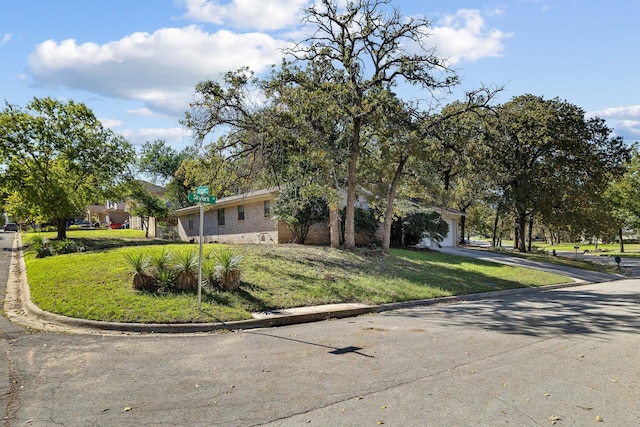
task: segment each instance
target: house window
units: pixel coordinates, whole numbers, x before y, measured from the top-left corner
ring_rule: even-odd
[[[188,226],[189,230],[193,230],[194,226],[193,221],[193,215],[189,215],[188,218]]]
[[[238,208],[238,220],[244,220],[245,218],[245,214],[244,205],[239,205]]]
[[[224,225],[225,223],[225,210],[223,209],[218,209],[218,225]]]
[[[264,204],[264,217],[270,217],[270,201],[265,201]]]

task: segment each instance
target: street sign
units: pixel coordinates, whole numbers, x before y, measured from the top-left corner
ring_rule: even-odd
[[[192,202],[196,202],[200,203],[199,212],[200,210],[199,219],[199,241],[198,276],[198,292],[197,307],[199,311],[201,309],[202,269],[203,260],[204,220],[204,204],[216,204],[216,196],[208,196],[209,190],[209,186],[201,186],[196,188],[196,192],[188,192],[188,200]]]
[[[188,200],[192,202],[198,202],[211,204],[215,204],[216,202],[216,197],[214,196],[202,195],[196,194],[198,193],[189,192],[188,196]]]

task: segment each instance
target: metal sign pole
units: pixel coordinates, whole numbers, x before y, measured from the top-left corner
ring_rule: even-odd
[[[198,276],[198,302],[197,307],[199,311],[201,308],[201,300],[202,278],[203,250],[203,242],[204,210],[204,202],[200,202],[200,207],[199,230],[199,253]]]

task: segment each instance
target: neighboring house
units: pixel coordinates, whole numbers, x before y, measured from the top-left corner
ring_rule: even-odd
[[[440,246],[445,247],[457,247],[460,240],[459,235],[459,226],[460,220],[465,214],[461,211],[448,208],[434,208],[440,214],[442,218],[447,224],[449,228],[449,232],[442,242],[439,243],[431,241],[429,238],[425,238],[416,246],[421,247],[436,247]]]
[[[274,205],[277,194],[277,189],[267,189],[219,199],[214,204],[205,204],[203,223],[203,242],[208,243],[214,242],[227,243],[269,243],[273,244],[290,242],[292,237],[284,223],[273,219],[271,210]],[[200,207],[197,205],[177,210],[172,213],[178,220],[178,233],[182,241],[198,241],[200,233],[199,226]]]
[[[238,195],[218,199],[215,204],[204,204],[203,233],[203,243],[261,243],[276,244],[291,243],[294,237],[284,222],[275,220],[272,215],[272,210],[278,193],[278,189],[273,188],[250,192]],[[171,212],[178,219],[178,233],[181,240],[197,242],[200,234],[199,225],[200,206],[196,205]],[[457,237],[458,223],[462,214],[451,210],[442,210],[443,219],[450,225],[450,232],[442,246],[457,246]],[[305,244],[317,244],[326,245],[330,243],[329,224],[314,224],[309,231]],[[372,242],[364,236],[356,236],[356,242],[360,244]],[[381,241],[382,226],[375,237]]]
[[[97,222],[102,225],[113,226],[119,226],[127,222],[132,229],[145,229],[142,218],[129,214],[133,203],[129,200],[115,202],[113,201],[107,201],[105,205],[88,205],[87,220],[93,223]],[[166,190],[162,187],[146,182],[142,181],[143,186],[153,195],[164,198]],[[155,237],[155,218],[150,218],[149,237]]]
[[[130,214],[127,209],[127,203],[124,201],[117,202],[107,201],[105,205],[88,205],[88,220],[92,223],[98,222],[102,225],[122,224],[126,221],[130,221]]]

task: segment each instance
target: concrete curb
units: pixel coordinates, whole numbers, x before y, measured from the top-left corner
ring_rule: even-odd
[[[221,330],[240,330],[283,326],[378,313],[389,311],[465,301],[473,301],[498,298],[508,295],[530,293],[584,285],[589,282],[576,282],[540,287],[521,288],[457,296],[391,303],[376,305],[352,304],[337,304],[314,307],[302,307],[288,310],[274,311],[256,314],[258,318],[240,321],[208,323],[152,324],[97,321],[67,317],[42,310],[32,302],[26,274],[26,267],[22,251],[21,239],[18,234],[14,240],[10,273],[19,275],[18,283],[23,307],[28,315],[42,322],[65,326],[71,328],[101,331],[140,333],[200,333]]]

